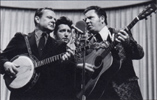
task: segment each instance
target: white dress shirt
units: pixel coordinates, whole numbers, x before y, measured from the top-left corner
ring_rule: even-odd
[[[106,40],[107,40],[108,36],[111,38],[112,41],[112,37],[110,32],[107,26],[104,26],[99,33],[103,41]]]

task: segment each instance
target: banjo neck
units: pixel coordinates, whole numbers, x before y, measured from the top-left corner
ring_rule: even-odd
[[[61,54],[56,55],[45,59],[40,61],[35,62],[35,68],[48,64],[56,61],[61,59],[63,54],[65,53],[61,53]]]

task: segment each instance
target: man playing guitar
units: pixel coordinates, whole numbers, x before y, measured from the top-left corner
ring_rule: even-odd
[[[97,6],[91,6],[86,8],[84,12],[85,18],[84,20],[87,25],[87,29],[89,32],[89,34],[93,34],[93,36],[89,41],[92,43],[96,42],[98,43],[102,43],[104,49],[100,50],[95,50],[91,52],[93,53],[87,54],[87,56],[85,62],[85,67],[91,68],[91,71],[95,73],[96,72],[100,72],[95,74],[94,74],[85,86],[85,91],[83,94],[83,91],[78,94],[79,99],[81,95],[85,95],[87,100],[142,100],[142,97],[139,86],[137,81],[138,79],[133,68],[133,65],[132,60],[135,59],[141,59],[144,55],[143,48],[133,39],[132,35],[129,30],[124,30],[116,31],[116,30],[112,28],[108,28],[107,23],[107,19],[106,12],[101,8]],[[98,53],[103,50],[106,50],[106,52]],[[114,42],[114,46],[110,46],[112,42]],[[103,68],[108,64],[107,69]],[[100,56],[98,56],[94,58],[94,54]],[[109,53],[108,51],[108,47],[110,51]],[[109,64],[107,63],[110,62]],[[79,64],[82,65],[84,64]]]

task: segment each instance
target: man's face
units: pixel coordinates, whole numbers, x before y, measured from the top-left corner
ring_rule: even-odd
[[[92,32],[97,32],[101,30],[102,26],[102,22],[103,20],[96,14],[95,10],[89,10],[89,11],[85,13],[85,21],[87,25],[87,29]]]
[[[58,29],[56,34],[56,38],[59,40],[63,41],[67,43],[70,41],[72,35],[72,31],[70,27],[68,25],[64,24],[60,24],[58,27]]]
[[[45,10],[44,9],[43,14],[39,19],[38,17],[37,23],[38,23],[40,28],[42,29],[40,30],[47,31],[51,31],[51,33],[54,29],[56,20],[56,15],[53,11],[49,10]]]

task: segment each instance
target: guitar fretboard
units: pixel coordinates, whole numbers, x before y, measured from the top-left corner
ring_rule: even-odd
[[[138,17],[134,18],[134,20],[124,29],[128,31],[129,30],[139,21]]]

